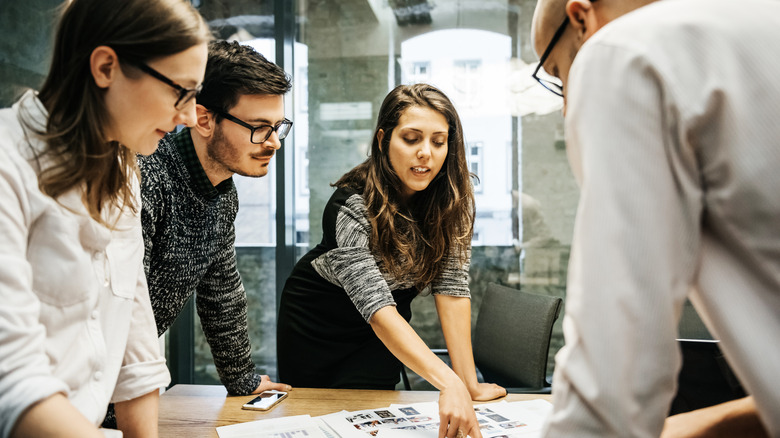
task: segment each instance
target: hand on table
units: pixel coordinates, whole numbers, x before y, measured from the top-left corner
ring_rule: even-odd
[[[439,403],[439,413],[440,417],[439,438],[464,438],[468,435],[472,438],[482,438],[482,436],[473,406],[471,396],[463,383],[447,388],[440,392]]]
[[[269,375],[261,375],[261,381],[257,388],[251,394],[258,394],[262,392],[268,390],[289,391],[293,388],[291,386],[283,383],[275,383],[271,381]]]
[[[505,388],[496,384],[490,383],[483,383],[479,382],[476,387],[471,389],[470,392],[472,400],[477,401],[487,401],[506,396],[507,392]]]

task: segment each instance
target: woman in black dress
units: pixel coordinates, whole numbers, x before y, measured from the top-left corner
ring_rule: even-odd
[[[336,181],[336,190],[324,209],[322,242],[300,260],[287,281],[281,299],[277,336],[279,379],[295,386],[376,389],[395,389],[403,363],[440,390],[441,435],[453,438],[460,432],[482,438],[472,407],[472,400],[489,400],[505,395],[504,387],[477,381],[471,345],[470,300],[468,272],[474,215],[474,197],[466,160],[461,123],[453,104],[441,91],[427,84],[401,85],[389,93],[381,106],[369,158]],[[408,323],[411,317],[410,301],[418,295],[433,295],[453,365],[452,369],[432,353]]]

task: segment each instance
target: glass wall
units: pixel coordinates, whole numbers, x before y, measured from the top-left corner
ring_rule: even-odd
[[[261,371],[275,376],[275,324],[276,292],[288,273],[276,268],[276,180],[289,181],[285,217],[291,218],[292,239],[286,244],[295,246],[297,258],[321,240],[321,210],[334,189],[330,185],[345,172],[366,158],[378,109],[386,93],[400,83],[428,82],[442,89],[455,103],[463,122],[471,171],[476,175],[477,219],[474,232],[471,283],[474,323],[486,283],[495,282],[546,295],[564,296],[567,264],[577,193],[566,159],[559,99],[537,86],[529,76],[536,61],[529,39],[534,0],[438,1],[335,0],[286,2],[227,0],[200,0],[196,4],[219,38],[234,39],[253,46],[273,61],[280,32],[274,26],[275,6],[295,9],[293,56],[283,65],[294,80],[294,90],[285,110],[295,123],[293,137],[285,142],[283,152],[290,174],[279,180],[279,168],[260,179],[236,178],[241,206],[236,225],[239,266],[250,301],[250,324],[254,358]],[[445,347],[431,297],[415,300],[412,324],[431,347]],[[196,382],[217,381],[205,339],[196,328]],[[554,331],[551,357],[563,343],[559,320]]]
[[[0,108],[9,107],[27,88],[37,88],[43,81],[49,65],[51,53],[51,40],[53,36],[53,22],[57,16],[56,9],[62,2],[61,0],[31,0],[22,2],[10,1],[0,1]]]
[[[294,79],[293,91],[286,101],[287,117],[295,121],[293,132],[274,161],[275,168],[261,179],[234,177],[239,190],[240,210],[236,225],[239,268],[248,296],[253,357],[261,372],[275,376],[275,320],[278,291],[295,259],[321,240],[321,213],[333,190],[330,185],[346,171],[366,158],[378,109],[386,93],[399,83],[429,82],[445,91],[455,103],[463,122],[471,171],[479,177],[471,272],[474,323],[486,283],[495,282],[540,294],[564,296],[567,264],[578,192],[566,159],[559,99],[541,88],[529,77],[537,59],[530,45],[530,23],[536,0],[193,0],[218,37],[252,45],[270,59],[278,61]],[[38,87],[48,65],[53,11],[62,1],[34,0],[23,2],[2,2],[0,18],[0,105],[9,106],[24,87]],[[445,347],[431,297],[415,299],[413,325],[430,347]],[[194,349],[195,383],[218,383],[209,348],[194,317],[194,347],[177,344],[171,350]],[[553,335],[552,356],[563,343],[559,319]],[[281,28],[279,18],[290,14],[290,26]]]
[[[329,184],[366,157],[377,112],[385,93],[400,83],[428,82],[440,88],[453,100],[462,118],[471,170],[480,178],[476,188],[477,218],[474,231],[471,282],[474,323],[486,283],[496,282],[536,293],[564,297],[567,264],[578,192],[566,159],[559,99],[540,87],[529,77],[536,60],[528,39],[535,0],[466,0],[408,1],[352,0],[348,1],[302,1],[298,3],[296,49],[303,44],[308,54],[305,68],[295,65],[296,84],[307,83],[308,136],[305,147],[299,134],[296,155],[307,159],[294,165],[296,173],[306,176],[307,187],[296,200],[295,229],[308,231],[308,246],[314,246],[321,237],[320,224],[322,209],[333,190]],[[431,297],[415,299],[412,324],[431,348],[445,347]],[[562,339],[559,320],[554,333],[552,355],[562,346]]]

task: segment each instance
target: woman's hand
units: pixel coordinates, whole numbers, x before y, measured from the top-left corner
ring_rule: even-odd
[[[468,389],[471,399],[475,401],[483,401],[492,400],[506,395],[506,391],[503,387],[490,383],[480,383],[477,379],[471,342],[471,302],[469,298],[440,295],[435,295],[436,306],[448,350],[452,363],[452,368],[461,379]]]
[[[473,406],[470,394],[464,385],[458,381],[458,383],[444,389],[440,392],[439,403],[439,413],[440,417],[439,438],[464,438],[469,435],[472,438],[482,438],[482,436]]]
[[[487,401],[506,396],[507,392],[505,388],[496,384],[490,383],[477,383],[477,386],[469,389],[472,401]]]
[[[372,317],[369,323],[381,341],[400,361],[440,390],[439,405],[440,423],[439,438],[464,438],[468,435],[472,438],[482,438],[473,405],[471,393],[458,375],[430,350],[392,305],[380,309]],[[471,360],[471,369],[473,374],[473,360]],[[475,373],[472,380],[476,381]]]

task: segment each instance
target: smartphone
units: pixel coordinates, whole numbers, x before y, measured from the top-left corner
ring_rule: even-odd
[[[264,411],[270,409],[286,397],[289,393],[275,390],[271,390],[267,391],[264,391],[252,400],[242,406],[242,409],[255,410],[260,410]]]

